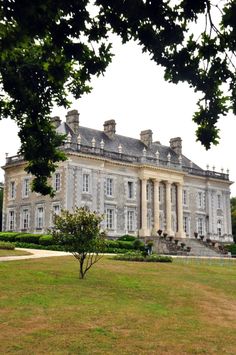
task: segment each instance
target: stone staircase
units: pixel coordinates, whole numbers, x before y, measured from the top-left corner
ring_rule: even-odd
[[[222,254],[214,248],[214,249],[209,247],[201,242],[200,240],[192,239],[188,239],[187,238],[183,239],[183,241],[185,244],[191,248],[189,255],[194,256],[202,256],[217,257],[222,256]]]
[[[161,254],[182,255],[194,256],[217,257],[226,255],[217,248],[213,247],[202,241],[198,239],[194,239],[184,238],[179,239],[176,244],[176,239],[170,238],[155,238],[153,241],[153,251]]]

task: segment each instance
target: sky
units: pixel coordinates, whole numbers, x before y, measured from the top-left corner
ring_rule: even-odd
[[[113,46],[115,55],[104,76],[93,78],[92,83],[92,92],[83,96],[80,100],[73,101],[70,109],[77,109],[80,114],[80,125],[102,130],[104,121],[110,119],[116,119],[116,133],[139,139],[141,130],[151,129],[153,133],[153,141],[159,140],[163,145],[168,145],[171,138],[182,137],[183,154],[205,170],[208,163],[211,169],[215,165],[215,170],[220,172],[223,167],[225,172],[229,168],[230,181],[236,181],[236,166],[233,152],[236,128],[236,117],[230,114],[219,121],[220,135],[221,139],[219,146],[214,146],[208,151],[198,142],[196,142],[195,131],[197,127],[192,121],[192,116],[196,109],[197,95],[185,84],[172,84],[165,82],[163,78],[164,70],[151,61],[147,54],[143,54],[140,47],[133,42],[123,45],[117,39]],[[0,166],[4,165],[6,152],[9,156],[16,155],[20,145],[17,127],[14,121],[5,119],[0,122]],[[63,121],[68,110],[57,107],[53,107],[52,116],[59,115]],[[236,184],[232,184],[231,189],[231,196],[236,196]],[[4,180],[4,172],[0,168],[0,182]]]

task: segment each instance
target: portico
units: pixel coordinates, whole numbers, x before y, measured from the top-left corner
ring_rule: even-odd
[[[183,205],[182,201],[183,187],[183,180],[184,174],[183,172],[167,171],[159,169],[156,171],[149,169],[143,169],[140,174],[141,194],[141,214],[140,212],[141,219],[139,235],[143,237],[150,236],[157,236],[157,229],[163,229],[168,235],[175,236],[181,238],[185,238],[185,233],[183,229]],[[151,228],[148,228],[148,211],[147,188],[149,182],[153,187],[153,194],[151,202],[152,218],[153,216]],[[161,228],[160,221],[160,185],[164,185],[164,192],[163,210],[165,223]],[[175,185],[176,189],[176,195],[175,199],[176,203],[177,204],[173,205],[172,196],[172,189]],[[174,231],[172,219],[176,213],[176,227]]]

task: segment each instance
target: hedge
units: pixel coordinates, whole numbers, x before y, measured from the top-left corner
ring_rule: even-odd
[[[6,242],[0,241],[0,249],[10,250],[14,250],[15,248],[14,244],[10,243],[11,242]]]
[[[39,244],[41,245],[50,246],[48,245],[53,245],[53,237],[50,235],[42,235],[39,239]]]
[[[6,241],[13,242],[15,241],[15,237],[21,233],[11,232],[0,232],[0,241]]]
[[[118,238],[118,240],[123,241],[135,241],[137,238],[133,236],[126,234],[128,235],[124,235]]]
[[[231,252],[232,255],[236,255],[236,244],[229,244],[231,245],[226,245],[224,246],[227,251]]]
[[[28,243],[39,244],[39,240],[42,236],[43,235],[31,234],[20,234],[16,236],[15,239],[16,242],[21,242]]]
[[[162,256],[155,254],[150,255],[146,256],[141,253],[128,253],[121,255],[117,255],[113,257],[115,260],[128,261],[148,262],[171,262],[174,260],[169,256]]]
[[[49,246],[36,244],[30,243],[20,242],[16,242],[14,243],[15,247],[24,248],[36,249],[45,250],[65,251],[63,247],[64,246],[58,245],[51,245]]]

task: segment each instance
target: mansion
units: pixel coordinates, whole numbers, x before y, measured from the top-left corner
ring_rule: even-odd
[[[46,197],[30,191],[30,183],[33,178],[24,171],[26,163],[21,156],[6,157],[6,162],[3,168],[5,172],[3,214],[3,231],[19,231],[41,233],[46,233],[53,223],[53,214],[60,213],[61,208],[71,210],[76,207],[85,206],[104,215],[103,227],[109,236],[114,238],[126,234],[143,237],[158,235],[156,231],[160,229],[177,238],[193,238],[195,232],[211,239],[223,242],[233,242],[232,234],[230,206],[230,188],[231,182],[227,173],[201,169],[182,153],[182,141],[179,137],[170,139],[170,146],[164,146],[158,141],[153,141],[151,129],[140,132],[140,140],[116,134],[116,124],[114,120],[105,121],[103,131],[96,130],[80,126],[78,110],[68,111],[65,122],[61,122],[60,117],[52,117],[52,123],[59,134],[66,134],[66,139],[62,148],[66,152],[68,160],[59,163],[52,180],[55,191],[54,198]]]

